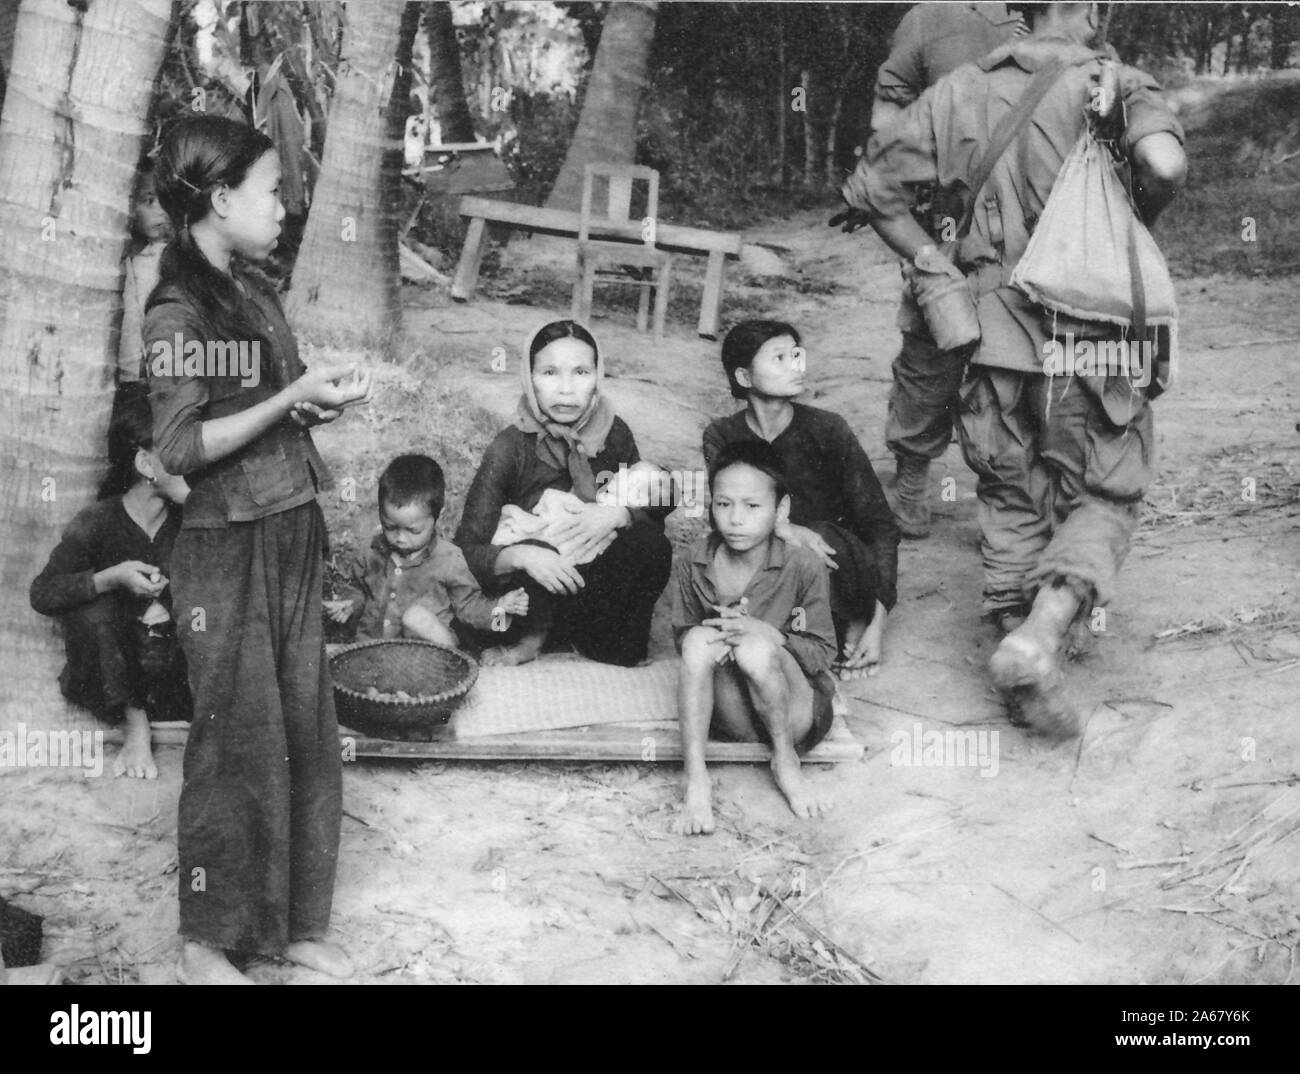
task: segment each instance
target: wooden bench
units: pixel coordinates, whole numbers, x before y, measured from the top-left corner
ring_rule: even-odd
[[[470,301],[475,290],[487,239],[487,224],[496,223],[519,229],[577,239],[580,227],[580,212],[523,205],[472,196],[461,196],[458,213],[471,221],[451,289],[452,299],[459,301]],[[725,262],[728,256],[739,257],[743,240],[739,234],[661,223],[657,224],[655,235],[657,248],[708,257],[698,328],[699,336],[716,340],[719,331]],[[642,245],[641,222],[633,222],[619,227],[601,227],[600,238]]]

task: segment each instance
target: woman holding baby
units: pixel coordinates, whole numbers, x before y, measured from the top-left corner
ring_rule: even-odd
[[[568,319],[545,324],[530,340],[521,360],[522,395],[515,423],[501,431],[488,448],[469,491],[455,541],[485,592],[500,593],[521,584],[529,591],[530,613],[482,654],[484,664],[518,664],[535,658],[544,644],[571,646],[584,656],[603,663],[631,666],[646,660],[653,607],[669,579],[672,549],[663,531],[663,520],[673,507],[633,507],[638,498],[598,493],[597,475],[614,474],[641,462],[633,434],[601,391],[604,371],[596,341],[582,325]],[[521,518],[520,511],[533,514],[532,524]]]

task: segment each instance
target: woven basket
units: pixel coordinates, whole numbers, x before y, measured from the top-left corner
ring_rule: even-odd
[[[449,718],[476,681],[479,666],[471,657],[457,649],[416,639],[387,639],[357,643],[337,652],[330,661],[338,719],[346,727],[387,739],[427,741],[447,736]],[[372,687],[388,696],[403,690],[412,700],[369,696],[366,692]]]

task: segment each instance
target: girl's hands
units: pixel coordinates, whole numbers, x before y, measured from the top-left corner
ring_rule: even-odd
[[[340,411],[349,406],[369,401],[373,386],[371,369],[359,369],[355,363],[329,363],[312,366],[290,386],[294,408],[299,404],[313,404],[321,413],[331,410]]]
[[[776,535],[795,547],[803,547],[815,552],[829,570],[838,569],[834,558],[836,551],[820,534],[809,528],[787,523],[778,523],[775,529]]]
[[[342,413],[342,409],[324,409],[310,402],[300,402],[294,404],[289,415],[304,428],[310,428],[336,420]]]
[[[139,597],[157,598],[169,584],[157,567],[138,561],[131,560],[121,562],[97,574],[97,587],[101,593],[113,589],[120,589]]]
[[[554,523],[543,533],[542,538],[555,547],[559,554],[576,561],[585,558],[588,553],[596,551],[602,543],[619,528],[629,525],[631,521],[631,514],[626,507],[594,504],[584,504],[580,506],[571,506],[567,517]]]
[[[519,566],[548,591],[555,594],[574,594],[585,585],[583,578],[570,561],[551,549],[529,546],[520,550]]]

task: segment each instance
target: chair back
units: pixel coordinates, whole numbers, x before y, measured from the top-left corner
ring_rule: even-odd
[[[586,242],[594,233],[625,233],[629,224],[639,226],[641,240],[652,247],[657,229],[659,174],[657,170],[645,166],[617,164],[589,164],[585,167],[578,242]],[[634,186],[639,190],[643,185],[645,189],[644,200],[634,198]],[[645,209],[641,216],[632,216],[634,204]]]

